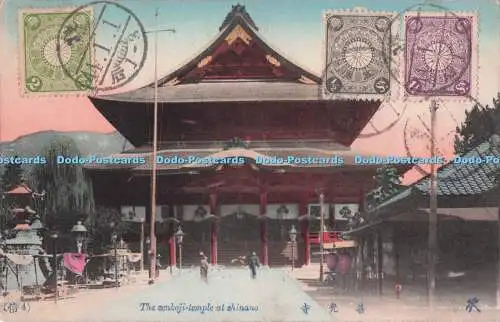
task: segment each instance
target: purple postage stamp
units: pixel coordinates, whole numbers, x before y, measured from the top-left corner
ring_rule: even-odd
[[[477,18],[473,15],[434,15],[425,13],[405,15],[405,36],[406,40],[405,55],[405,89],[408,96],[441,96],[448,97],[471,96],[474,85],[474,60],[474,56],[476,49],[476,28]]]

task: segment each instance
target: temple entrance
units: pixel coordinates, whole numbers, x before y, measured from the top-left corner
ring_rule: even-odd
[[[259,253],[261,243],[260,232],[260,226],[259,205],[238,204],[232,205],[221,205],[220,211],[221,217],[219,227],[219,262],[224,265],[240,265],[240,260],[253,251]]]

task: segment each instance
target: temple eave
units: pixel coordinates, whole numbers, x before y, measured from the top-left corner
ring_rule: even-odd
[[[285,172],[319,172],[360,171],[371,171],[383,165],[374,163],[360,164],[356,158],[366,156],[366,154],[350,150],[340,150],[336,151],[313,148],[269,148],[252,149],[242,148],[186,150],[170,150],[158,151],[156,158],[157,165],[156,169],[160,175],[166,175],[178,173],[195,173],[230,167],[230,168],[248,166],[255,171],[261,170],[280,173]],[[135,175],[150,174],[152,170],[152,153],[132,154],[122,153],[112,157],[121,159],[142,158],[143,164],[89,164],[85,166],[89,170],[129,170]],[[407,165],[395,166],[402,173],[412,167]]]
[[[272,166],[266,165],[259,165],[257,166],[259,170],[277,173],[290,173],[297,172],[320,173],[332,173],[350,171],[354,172],[365,171],[374,172],[383,165],[379,164],[352,164],[350,165],[281,165],[276,165]],[[206,172],[217,171],[217,167],[221,165],[199,166],[192,165],[188,167],[180,165],[173,165],[175,166],[163,167],[159,166],[156,170],[158,176],[185,175],[183,174],[196,175],[202,172]],[[152,166],[144,167],[144,166],[139,169],[132,168],[128,169],[133,176],[151,176],[152,170]],[[119,171],[123,171],[123,168],[96,168],[86,168],[94,173],[100,171],[104,172]],[[401,175],[413,167],[410,165],[393,165]],[[226,167],[242,167],[240,166],[236,166],[226,165]]]
[[[232,81],[207,82],[192,84],[188,84],[173,86],[167,86],[158,88],[158,102],[167,104],[182,103],[233,102],[257,102],[274,101],[283,102],[290,101],[321,102],[325,104],[340,105],[350,101],[363,102],[369,102],[381,104],[381,101],[377,99],[367,100],[342,99],[334,100],[325,100],[321,98],[320,92],[321,88],[320,85],[285,82],[232,80]],[[104,102],[124,102],[153,104],[154,100],[154,88],[145,87],[127,92],[116,94],[92,97],[88,98],[97,106]]]

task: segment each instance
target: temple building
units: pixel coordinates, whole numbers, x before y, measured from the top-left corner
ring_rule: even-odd
[[[158,83],[158,116],[157,199],[158,241],[167,247],[171,265],[175,260],[174,221],[179,221],[185,234],[183,246],[184,262],[198,258],[198,251],[204,251],[214,264],[229,264],[235,258],[253,251],[260,255],[262,262],[269,265],[289,265],[290,261],[289,231],[293,225],[299,231],[295,263],[299,266],[311,262],[311,246],[318,242],[320,193],[324,195],[326,229],[331,232],[345,229],[346,215],[362,210],[365,193],[373,188],[373,177],[378,165],[358,165],[353,158],[360,154],[349,148],[381,105],[380,100],[323,100],[320,95],[321,77],[305,70],[289,60],[262,39],[257,26],[243,6],[235,5],[224,19],[216,39],[185,65],[160,79]],[[146,161],[142,164],[90,164],[87,169],[93,181],[96,204],[130,210],[149,220],[151,212],[151,193],[154,83],[142,88],[123,93],[89,98],[95,107],[116,129],[137,148],[114,157],[141,157]]]

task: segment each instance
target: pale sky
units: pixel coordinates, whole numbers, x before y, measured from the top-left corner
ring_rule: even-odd
[[[3,5],[0,20],[0,60],[2,64],[0,83],[0,141],[8,141],[25,134],[44,130],[109,132],[115,130],[95,109],[86,97],[66,97],[54,95],[33,98],[21,96],[19,76],[18,10],[29,7],[69,7],[86,3],[85,1],[41,1],[7,0]],[[323,28],[322,15],[325,10],[346,9],[360,6],[375,10],[399,12],[418,2],[412,0],[394,1],[358,0],[354,6],[352,1],[247,0],[242,2],[259,28],[259,32],[268,43],[291,60],[320,76],[323,66]],[[146,30],[154,29],[154,9],[160,7],[160,27],[177,28],[177,34],[163,33],[159,34],[159,77],[166,75],[205,48],[218,32],[218,28],[236,1],[194,1],[120,1],[121,4],[131,9],[143,23]],[[482,104],[489,104],[500,88],[500,22],[499,6],[493,0],[459,1],[448,0],[439,3],[453,11],[477,11],[479,18],[479,73],[479,90],[477,98]],[[418,125],[416,115],[428,120],[428,102],[408,104],[405,113],[398,124],[388,132],[368,139],[357,139],[352,148],[370,153],[406,155],[403,140],[403,128],[407,118],[410,125]],[[438,114],[438,135],[440,147],[448,156],[452,153],[451,132],[464,117],[465,109],[472,107],[472,103],[445,102]],[[153,43],[151,39],[146,64],[137,78],[123,90],[138,88],[153,81]],[[382,119],[392,118],[393,113],[388,106],[380,110],[374,118],[375,124],[382,124]],[[424,142],[413,141],[413,154],[424,154]],[[397,100],[394,104],[399,111],[403,106]]]

